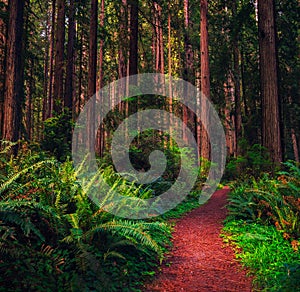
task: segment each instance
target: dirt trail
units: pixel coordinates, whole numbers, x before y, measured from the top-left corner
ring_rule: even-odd
[[[212,292],[239,291],[237,292],[251,291],[251,279],[246,277],[246,273],[235,259],[233,250],[227,246],[225,247],[223,242],[219,235],[222,228],[222,222],[226,216],[226,211],[225,207],[228,188],[215,192],[211,199],[204,205],[188,214],[176,223],[173,241],[173,247],[166,261],[170,266],[163,265],[161,272],[156,277],[153,282],[145,285],[144,292],[163,291],[169,292],[174,291],[183,291]]]

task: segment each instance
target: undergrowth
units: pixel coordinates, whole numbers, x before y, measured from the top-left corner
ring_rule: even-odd
[[[198,206],[197,193],[190,194],[180,205],[162,216],[145,220],[124,220],[110,214],[90,200],[87,194],[100,173],[109,185],[124,196],[137,196],[141,198],[149,198],[154,194],[150,188],[144,189],[124,179],[113,171],[112,167],[104,167],[91,181],[81,185],[77,182],[77,174],[70,160],[60,162],[41,151],[37,145],[21,144],[18,157],[10,157],[10,150],[13,144],[3,142],[0,159],[0,291],[138,291],[145,278],[154,275],[157,266],[161,263],[170,244],[172,226],[166,221],[171,218],[176,218]]]
[[[236,248],[237,258],[241,259],[242,263],[249,268],[250,273],[254,276],[254,286],[257,291],[300,291],[300,179],[300,171],[299,166],[295,163],[290,161],[283,164],[283,170],[279,172],[275,177],[265,174],[260,178],[248,178],[235,183],[231,186],[232,190],[229,196],[229,203],[227,207],[229,212],[223,232],[224,241],[233,243]]]

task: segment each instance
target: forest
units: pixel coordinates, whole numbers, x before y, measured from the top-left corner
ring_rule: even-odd
[[[300,291],[300,86],[300,8],[298,0],[176,0],[172,1],[156,0],[49,0],[0,0],[0,291],[181,291],[244,291]],[[230,268],[221,268],[218,259],[210,258],[212,269],[207,265],[206,287],[196,271],[206,261],[198,257],[201,251],[226,257],[226,261],[236,264],[246,275],[237,272],[235,283],[231,283]],[[196,225],[211,228],[211,236]],[[221,270],[223,284],[216,281]],[[230,252],[221,251],[226,246]],[[170,280],[167,273],[174,275]]]

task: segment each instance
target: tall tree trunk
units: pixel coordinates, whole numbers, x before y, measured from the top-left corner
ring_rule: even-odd
[[[168,72],[170,79],[172,76],[172,52],[171,33],[171,19],[170,6],[170,2],[168,8],[169,8],[168,19]],[[169,98],[170,96],[169,103],[169,112],[172,113],[173,113],[173,101],[172,99],[173,95],[172,84],[173,83],[169,82]],[[172,136],[172,117],[170,114],[170,118],[169,125],[170,123],[169,132],[171,138]],[[173,139],[169,139],[169,142],[171,146],[173,145],[172,140]]]
[[[48,89],[47,104],[48,104],[46,108],[47,110],[45,115],[45,119],[52,117],[52,116],[54,109],[53,89],[54,81],[54,59],[55,39],[55,31],[56,25],[55,27],[56,19],[56,0],[52,0],[51,19],[51,31],[49,43],[50,43],[49,50],[49,80]]]
[[[103,36],[102,36],[99,43],[99,89],[100,89],[104,86],[103,81],[103,77],[104,73],[103,68],[104,47],[104,41]],[[101,0],[101,8],[99,20],[100,24],[100,26],[103,30],[104,26],[105,14],[105,0]]]
[[[49,75],[49,65],[50,61],[49,56],[50,44],[51,40],[49,36],[50,34],[50,19],[51,18],[47,17],[46,26],[45,37],[47,41],[45,48],[44,59],[44,72],[43,91],[43,104],[42,117],[42,121],[45,121],[47,118],[48,106],[49,108],[48,99],[48,95]]]
[[[293,148],[294,156],[295,161],[299,163],[299,152],[297,140],[296,132],[294,128],[292,128],[291,131],[291,136]]]
[[[235,101],[234,99],[235,107],[235,114],[234,118],[235,128],[235,156],[237,156],[241,154],[239,143],[242,137],[242,126],[241,103],[241,83],[240,79],[241,74],[240,63],[240,59],[239,40],[238,42],[239,37],[239,33],[235,31],[235,34],[233,38],[233,50],[234,72],[234,93]],[[233,17],[236,18],[237,14],[237,5],[235,0],[232,3],[232,9]]]
[[[208,29],[208,23],[207,19],[208,9],[208,5],[207,0],[201,0],[200,15],[201,19],[200,26],[200,40],[201,62],[201,78],[200,76],[201,84],[201,92],[205,98],[210,99],[210,77],[209,64]],[[200,149],[201,153],[201,157],[206,158],[204,159],[209,159],[210,153],[209,138],[205,129],[203,125],[201,127],[201,145]],[[203,114],[203,119],[207,121],[207,125],[209,118],[207,115],[207,106],[205,100],[201,105],[201,110]]]
[[[96,92],[97,72],[97,36],[98,14],[98,0],[91,0],[90,19],[89,45],[89,59],[88,82],[88,95],[91,99]],[[95,145],[91,142],[95,141],[95,123],[94,125],[95,117],[95,108],[93,105],[87,115],[88,119],[87,123],[88,123],[87,143],[90,152],[95,152]]]
[[[0,18],[0,137],[2,137],[3,120],[3,116],[4,96],[5,74],[5,69],[6,41],[7,25],[4,20],[4,18]],[[7,6],[7,1],[3,1],[4,6],[2,10],[1,9],[1,13],[5,14],[7,13],[7,9],[6,4]]]
[[[64,104],[64,109],[66,114],[65,119],[66,117],[66,142],[71,148],[72,132],[72,128],[71,124],[73,108],[74,84],[74,46],[76,34],[75,19],[75,13],[74,0],[70,0],[69,5],[69,14],[68,18],[69,22],[68,33],[67,56],[66,75],[65,91]]]
[[[26,130],[27,136],[29,141],[31,141],[33,137],[33,129],[34,131],[33,124],[33,110],[32,112],[33,106],[32,99],[32,95],[34,91],[34,61],[32,57],[29,64],[30,66],[29,70],[29,74],[26,86],[27,87],[26,94]]]
[[[235,100],[234,85],[233,78],[232,74],[229,74],[227,78],[227,82],[224,83],[225,103],[224,115],[225,119],[224,122],[224,126],[226,135],[226,143],[228,154],[231,155],[235,154],[236,143],[235,136],[235,118],[233,114],[232,116],[232,104],[233,104]]]
[[[57,23],[56,28],[55,51],[55,57],[54,80],[53,97],[54,101],[54,112],[61,113],[63,104],[64,94],[64,53],[65,31],[65,0],[57,0]]]
[[[8,38],[7,41],[6,66],[5,91],[4,96],[4,111],[3,134],[3,140],[16,141],[20,138],[20,130],[22,111],[24,76],[23,72],[24,68],[22,59],[23,55],[22,51],[23,47],[23,36],[24,14],[24,7],[25,1],[21,0],[14,1],[10,1],[9,10]]]
[[[119,26],[120,30],[119,31],[119,45],[118,68],[118,74],[119,79],[126,77],[127,73],[128,45],[127,39],[128,31],[128,25],[127,0],[122,0],[121,4],[120,5],[120,11]]]
[[[280,128],[279,96],[278,93],[278,83],[277,66],[276,47],[275,21],[274,17],[275,13],[274,0],[258,0],[258,16],[259,38],[260,62],[261,93],[262,99],[262,139],[263,145],[269,150],[271,159],[274,163],[278,163],[282,161],[282,152]]]
[[[76,33],[75,22],[75,13],[74,0],[70,0],[69,7],[69,18],[68,16],[69,21],[68,34],[67,55],[66,77],[65,93],[64,106],[68,109],[71,114],[72,112],[73,99],[74,83],[74,46]]]
[[[129,62],[129,75],[134,75],[138,73],[138,0],[132,0],[128,3],[130,3],[130,43]]]
[[[99,43],[99,86],[98,84],[99,90],[103,87],[103,67],[104,47],[104,41],[103,36],[102,36]],[[103,124],[101,124],[99,130],[98,128],[97,137],[97,152],[100,156],[101,157],[103,156],[104,148],[104,142],[103,144],[104,138],[104,128]],[[102,29],[104,27],[105,13],[105,0],[101,0],[101,9],[100,13],[99,22]],[[102,101],[102,96],[99,96],[100,100],[101,103]]]

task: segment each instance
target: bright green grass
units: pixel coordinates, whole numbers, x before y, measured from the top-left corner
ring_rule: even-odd
[[[251,275],[254,275],[254,291],[285,291],[289,292],[300,291],[300,252],[295,252],[292,248],[290,243],[283,238],[281,233],[272,226],[265,226],[254,223],[247,223],[243,221],[233,221],[225,223],[222,236],[225,242],[235,245],[236,257],[241,260],[242,264],[248,268]]]

